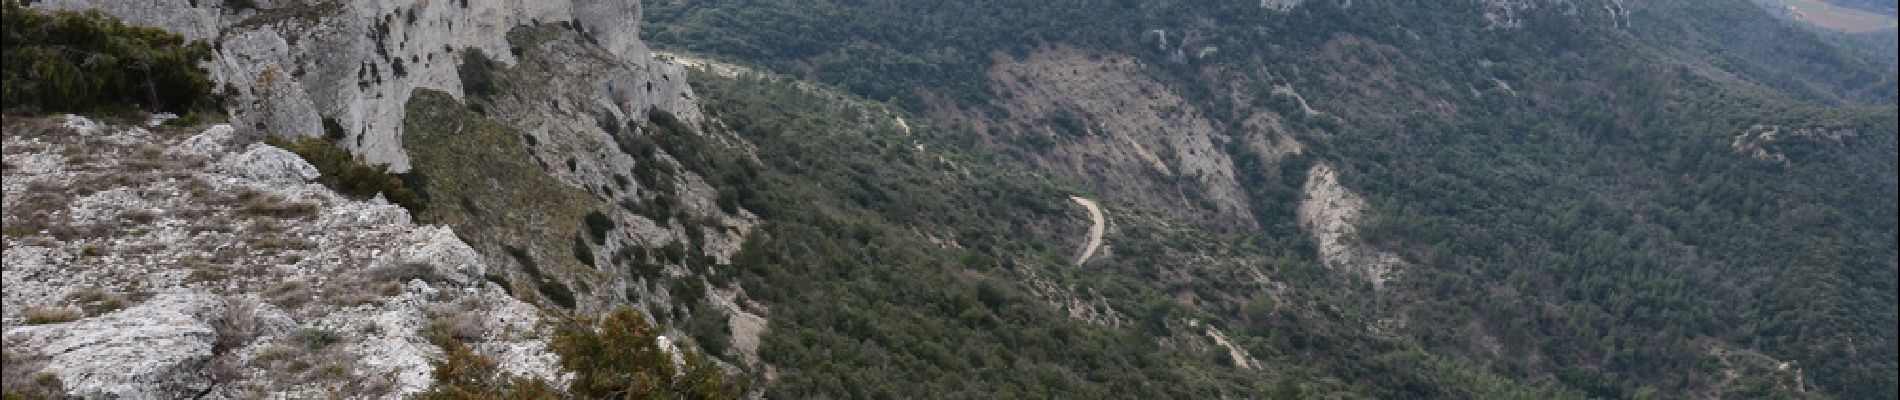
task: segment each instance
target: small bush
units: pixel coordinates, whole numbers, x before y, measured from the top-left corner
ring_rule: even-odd
[[[718,195],[716,199],[716,203],[721,210],[728,214],[737,214],[741,206],[741,196],[739,191],[729,188],[723,188],[718,191]]]
[[[224,4],[226,8],[234,11],[238,11],[250,9],[258,9],[258,4],[256,0],[226,0]]]
[[[128,300],[123,296],[116,294],[92,290],[76,294],[71,297],[71,301],[77,304],[84,315],[93,316],[101,315],[120,310],[128,306]]]
[[[618,136],[623,128],[620,122],[610,114],[602,114],[597,116],[596,117],[598,126],[605,132],[612,136]]]
[[[11,400],[29,400],[62,399],[71,398],[67,395],[62,383],[55,374],[43,372],[33,373],[29,379],[22,377],[15,378],[13,369],[20,368],[9,363],[4,390],[0,388],[0,399]]]
[[[497,285],[509,296],[513,296],[513,289],[510,281],[504,276],[493,273],[484,274],[484,279]]]
[[[341,338],[336,332],[323,329],[310,328],[298,331],[294,337],[295,341],[306,348],[313,350],[321,349],[340,342]]]
[[[478,98],[489,98],[501,91],[494,72],[499,68],[497,64],[479,51],[474,49],[463,50],[461,65],[458,68],[458,74],[463,86],[464,94],[469,97]]]
[[[318,205],[313,203],[284,199],[267,196],[258,196],[240,207],[239,212],[246,215],[271,217],[288,219],[309,216],[317,211]]]
[[[559,327],[550,345],[562,358],[562,367],[574,374],[569,386],[570,394],[579,398],[621,398],[736,399],[738,394],[721,369],[709,362],[701,355],[688,349],[679,349],[674,353],[658,345],[661,331],[647,321],[639,311],[622,306],[601,320],[583,318]],[[677,365],[673,362],[675,355],[685,363]]]
[[[669,286],[669,293],[675,302],[681,304],[695,304],[705,299],[706,290],[699,280],[688,277],[689,278],[674,280]]]
[[[690,317],[686,320],[682,329],[689,333],[695,340],[708,354],[715,355],[725,354],[729,347],[730,337],[728,318],[724,313],[718,310],[709,302],[701,302],[699,307],[695,307]]]
[[[186,42],[181,36],[159,29],[126,25],[117,19],[96,11],[79,12],[63,11],[45,12],[25,7],[14,1],[5,1],[0,17],[4,38],[3,88],[0,92],[0,103],[8,107],[22,107],[42,112],[93,112],[122,110],[129,106],[189,115],[193,110],[214,110],[219,102],[208,74],[196,65],[211,55],[211,47],[203,41]]]
[[[660,261],[668,263],[683,263],[687,257],[687,249],[681,242],[675,241],[660,248]]]
[[[347,136],[347,132],[343,126],[334,118],[325,117],[321,122],[325,133],[325,137],[333,141],[338,141],[342,140]]]
[[[72,307],[35,307],[27,310],[25,316],[25,323],[31,325],[63,323],[77,320],[83,316],[82,310]]]
[[[425,263],[401,263],[397,265],[371,270],[370,277],[375,281],[405,283],[414,280],[420,280],[431,283],[444,281],[446,278],[438,274],[433,267]]]
[[[599,211],[594,211],[586,215],[583,222],[593,242],[597,244],[605,244],[606,234],[614,228],[613,221],[603,213]],[[583,261],[591,264],[591,260],[583,260]]]
[[[417,395],[417,399],[435,400],[488,399],[558,399],[563,397],[545,380],[514,376],[500,369],[495,361],[474,351],[460,340],[436,327],[432,327],[427,335],[432,342],[444,350],[444,358],[434,364],[433,376],[435,383],[430,391]]]
[[[1047,122],[1058,132],[1074,137],[1082,137],[1087,135],[1088,131],[1085,122],[1064,110],[1059,110],[1046,117]]]
[[[549,280],[540,282],[537,286],[537,290],[545,297],[552,302],[564,308],[571,309],[575,308],[577,304],[574,294],[568,286],[557,281]]]
[[[590,245],[583,239],[577,236],[574,240],[573,249],[573,255],[581,264],[590,266],[594,265],[595,259]]]
[[[692,130],[671,113],[657,108],[649,109],[648,116],[649,122],[662,131],[657,133],[663,135],[670,134],[690,134]]]

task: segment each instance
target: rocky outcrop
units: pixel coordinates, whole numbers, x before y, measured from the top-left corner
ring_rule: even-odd
[[[1335,170],[1324,163],[1313,166],[1309,171],[1303,189],[1304,195],[1297,209],[1297,217],[1301,225],[1312,237],[1319,250],[1320,260],[1330,269],[1346,272],[1370,281],[1377,290],[1406,264],[1397,255],[1372,248],[1358,241],[1356,224],[1360,222],[1366,206],[1366,202],[1340,183]]]
[[[28,326],[5,330],[6,347],[45,355],[39,370],[57,378],[73,395],[88,398],[158,398],[207,392],[213,385],[205,366],[211,358],[219,336],[212,324],[226,313],[223,299],[211,295],[171,293],[159,295],[137,306],[98,317],[63,324]]]
[[[1733,138],[1730,146],[1735,152],[1748,155],[1758,160],[1790,165],[1791,162],[1783,148],[1793,143],[1818,143],[1838,146],[1859,134],[1856,130],[1849,128],[1836,128],[1812,126],[1806,127],[1791,127],[1769,124],[1754,124]]]
[[[574,27],[642,74],[622,77],[615,87],[641,87],[652,90],[614,90],[606,85],[587,93],[632,115],[656,106],[695,122],[699,117],[683,79],[654,79],[664,75],[683,77],[680,66],[654,60],[637,38],[641,6],[637,0],[513,1],[359,1],[261,0],[254,9],[233,7],[220,0],[152,0],[146,1],[42,0],[32,6],[46,9],[97,9],[135,24],[157,27],[214,43],[215,57],[206,65],[213,77],[236,95],[228,105],[238,128],[287,135],[317,135],[324,132],[324,119],[334,119],[347,136],[341,143],[371,163],[386,164],[399,173],[410,168],[401,144],[404,107],[415,88],[429,88],[460,95],[464,92],[457,72],[464,51],[476,51],[510,66],[516,60],[504,34],[514,27],[558,23]]]
[[[245,151],[228,156],[220,162],[220,167],[226,172],[241,177],[264,182],[291,184],[296,184],[310,181],[320,177],[319,171],[296,154],[278,147],[253,142]]]
[[[676,221],[657,221],[618,206],[608,212],[618,227],[601,253],[607,256],[627,246],[656,248],[679,242],[711,257],[716,263],[725,264],[739,249],[746,235],[760,220],[745,210],[726,210],[717,205],[718,189],[706,176],[719,171],[692,171],[680,160],[700,155],[670,154],[667,149],[657,149],[651,160],[628,152],[620,144],[619,135],[698,135],[707,142],[736,153],[751,153],[746,141],[705,128],[704,119],[696,108],[681,110],[687,114],[674,114],[691,132],[659,132],[651,122],[646,107],[624,107],[616,100],[653,97],[690,98],[691,93],[684,91],[685,71],[675,67],[661,68],[631,63],[602,52],[588,40],[548,29],[517,30],[512,39],[523,48],[522,67],[537,77],[497,100],[488,117],[535,139],[528,152],[541,165],[558,167],[545,171],[551,176],[612,204],[644,202],[666,190],[686,218],[713,223],[697,235]],[[626,183],[627,176],[637,176],[640,170],[676,171],[665,183],[647,187],[638,182]],[[603,128],[603,119],[620,128],[612,133]]]
[[[1574,19],[1602,20],[1614,27],[1628,27],[1630,10],[1626,0],[1480,0],[1487,29],[1516,29],[1524,27],[1525,16],[1532,12],[1543,11],[1555,12]]]
[[[1267,9],[1283,12],[1289,11],[1303,3],[1305,0],[1260,0],[1260,7]]]
[[[978,126],[978,131],[993,133],[992,142],[1014,148],[1052,173],[1096,184],[1107,201],[1131,203],[1208,225],[1242,229],[1254,226],[1251,208],[1236,179],[1233,161],[1218,144],[1232,140],[1197,108],[1150,77],[1138,59],[1120,54],[1090,54],[1078,49],[1060,46],[1032,53],[1022,60],[999,54],[997,66],[989,72],[990,82],[1006,115],[992,116],[994,126]]]
[[[351,397],[395,397],[422,392],[433,384],[432,365],[442,352],[423,335],[432,326],[448,326],[449,333],[503,363],[510,372],[558,381],[555,357],[547,350],[539,310],[483,279],[486,267],[479,255],[447,228],[412,225],[408,212],[379,198],[359,199],[343,196],[311,181],[316,170],[294,154],[235,135],[228,125],[193,130],[118,126],[69,117],[8,119],[4,128],[4,256],[0,287],[8,375],[50,376],[68,393],[84,397],[163,398],[206,396],[214,398],[319,397],[339,392]]]

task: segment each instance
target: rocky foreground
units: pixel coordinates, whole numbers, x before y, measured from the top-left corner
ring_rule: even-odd
[[[407,211],[380,198],[351,199],[314,182],[318,170],[293,153],[239,134],[227,124],[187,128],[161,127],[162,117],[143,123],[107,123],[74,116],[8,119],[4,126],[4,239],[3,312],[6,387],[33,387],[85,397],[160,398],[304,398],[343,393],[366,397],[398,397],[428,390],[441,349],[426,338],[431,333],[451,335],[495,360],[507,372],[559,381],[556,356],[546,349],[546,327],[538,310],[485,279],[483,258],[446,228],[414,225]]]

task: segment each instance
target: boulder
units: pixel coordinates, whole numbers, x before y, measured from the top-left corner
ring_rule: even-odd
[[[57,377],[69,394],[86,398],[129,398],[136,399],[192,397],[208,391],[214,384],[204,364],[213,357],[213,348],[219,336],[212,324],[225,314],[226,303],[214,296],[190,293],[161,294],[137,306],[96,317],[58,324],[15,327],[4,331],[4,340],[8,349],[25,352],[25,357],[44,359],[40,371]]]

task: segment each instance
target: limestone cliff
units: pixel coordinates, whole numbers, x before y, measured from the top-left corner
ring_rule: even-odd
[[[1094,184],[1111,201],[1135,203],[1210,226],[1253,227],[1252,210],[1236,179],[1233,162],[1221,146],[1233,139],[1195,106],[1150,77],[1152,72],[1133,57],[1117,54],[1091,54],[1075,48],[1058,46],[1033,53],[1022,59],[998,54],[999,64],[988,73],[1004,113],[982,127],[1002,146],[1017,148],[1030,159],[1053,173]]]
[[[641,128],[652,111],[662,112],[700,134],[706,124],[680,64],[655,58],[638,38],[641,3],[636,0],[507,1],[361,1],[261,0],[253,7],[217,0],[156,0],[133,2],[82,0],[35,1],[32,6],[47,9],[97,9],[133,24],[153,26],[212,42],[216,54],[205,66],[233,98],[227,105],[237,133],[340,137],[337,143],[371,164],[387,164],[393,172],[410,172],[414,153],[442,146],[442,140],[414,145],[412,100],[422,91],[443,92],[518,135],[484,145],[528,147],[534,162],[528,168],[576,191],[586,200],[564,203],[606,214],[613,234],[582,265],[612,271],[632,251],[678,246],[722,263],[736,252],[757,218],[714,204],[720,188],[701,171],[689,171],[679,163],[682,155],[659,151],[656,159],[637,162],[616,145],[618,132],[607,132],[599,121],[625,124],[630,134],[652,136]],[[570,272],[558,267],[547,271],[569,286],[612,288],[579,293],[588,310],[648,298],[609,274]],[[463,85],[471,51],[491,61],[508,85],[507,92],[475,102]],[[493,265],[522,268],[499,241],[464,237]],[[691,225],[672,222],[670,216],[642,216],[618,205],[652,201],[660,195]],[[556,233],[558,245],[530,246],[524,250],[539,259],[568,259],[570,231]],[[473,170],[463,161],[452,161],[419,174],[442,182]],[[548,188],[504,187],[477,194],[498,195],[497,191],[552,191]],[[552,202],[529,202],[509,205],[526,209],[558,207]],[[629,177],[656,175],[661,182],[630,183]],[[575,226],[584,209],[555,225]],[[453,132],[433,132],[437,139],[454,141]],[[743,148],[736,139],[709,139]]]
[[[229,123],[189,130],[67,117],[7,120],[5,306],[8,384],[47,377],[79,397],[313,397],[341,392],[350,397],[401,397],[427,390],[442,350],[424,338],[424,329],[443,327],[512,373],[562,382],[553,355],[546,350],[544,312],[567,308],[587,314],[629,304],[667,319],[706,313],[733,314],[750,329],[747,361],[766,322],[728,300],[703,299],[704,280],[735,253],[759,218],[719,199],[726,182],[696,161],[711,151],[745,157],[749,145],[721,131],[701,113],[681,65],[654,57],[637,36],[641,5],[637,0],[511,1],[365,1],[257,0],[254,6],[219,0],[55,1],[32,2],[42,9],[96,9],[134,24],[158,27],[213,44],[213,58],[203,65],[225,90]],[[349,198],[313,183],[319,172],[293,153],[258,142],[265,136],[327,136],[369,164],[386,164],[436,201],[409,211],[383,200]],[[472,93],[466,85],[471,61],[490,69],[500,92]],[[668,148],[678,141],[718,147]],[[629,151],[634,142],[647,143],[648,152]],[[167,349],[148,349],[141,343],[168,343]]]
[[[1375,289],[1383,287],[1406,264],[1397,255],[1370,247],[1359,241],[1356,224],[1360,223],[1367,206],[1364,200],[1340,183],[1336,172],[1330,165],[1320,164],[1310,168],[1303,191],[1304,195],[1296,212],[1302,228],[1308,231],[1318,248],[1321,261],[1330,269],[1343,271],[1371,282]]]
[[[516,60],[504,34],[515,27],[545,24],[570,24],[626,63],[634,74],[612,82],[602,82],[589,93],[596,101],[633,115],[657,106],[692,122],[700,118],[684,80],[660,78],[684,73],[678,65],[654,60],[637,37],[641,6],[637,0],[518,1],[360,1],[262,0],[253,8],[235,7],[222,0],[158,0],[134,1],[52,0],[34,2],[32,6],[47,9],[98,9],[133,24],[154,26],[213,43],[216,54],[206,68],[236,98],[228,105],[237,128],[286,135],[317,135],[325,131],[323,120],[330,117],[346,132],[343,144],[372,163],[388,164],[397,172],[409,169],[409,158],[402,148],[404,106],[415,89],[436,89],[459,96],[464,92],[457,71],[463,50],[476,50],[508,66]],[[639,85],[643,90],[624,90]]]

